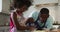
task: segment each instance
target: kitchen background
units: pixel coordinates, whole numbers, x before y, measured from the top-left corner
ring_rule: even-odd
[[[33,0],[33,4],[32,2],[33,5],[27,10],[29,11],[24,12],[24,16],[27,17],[31,17],[32,13],[36,11],[38,11],[39,12],[41,8],[44,8],[45,7],[49,9],[50,10],[50,14],[53,18],[54,19],[54,23],[55,25],[59,25],[60,23],[60,0]],[[10,6],[13,1],[11,0],[0,0],[0,29],[1,27],[0,32],[2,31],[5,32],[3,31],[8,32],[9,30],[9,20],[10,22],[9,18],[10,14],[12,11],[11,9],[10,11]]]

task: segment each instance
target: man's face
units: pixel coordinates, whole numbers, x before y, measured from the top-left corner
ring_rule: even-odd
[[[43,22],[45,22],[47,20],[48,16],[47,14],[40,14],[39,19]]]

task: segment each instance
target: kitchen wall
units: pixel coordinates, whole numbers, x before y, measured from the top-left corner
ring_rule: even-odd
[[[60,22],[60,0],[58,2],[58,4],[56,14],[56,20],[59,24]]]

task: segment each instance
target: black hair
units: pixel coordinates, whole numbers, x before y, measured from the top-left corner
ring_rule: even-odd
[[[29,5],[30,7],[32,3],[31,4],[31,0],[14,0],[14,6],[13,4],[14,8],[20,8],[25,5],[26,5],[28,9]]]
[[[49,10],[46,8],[42,8],[40,12],[42,14],[49,14]]]

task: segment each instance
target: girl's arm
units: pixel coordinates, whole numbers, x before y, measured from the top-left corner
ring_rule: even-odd
[[[19,25],[19,22],[17,20],[17,16],[15,12],[14,11],[13,16],[14,22],[16,26],[16,27],[18,30],[22,30],[29,29],[29,27]]]

